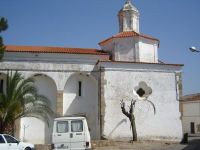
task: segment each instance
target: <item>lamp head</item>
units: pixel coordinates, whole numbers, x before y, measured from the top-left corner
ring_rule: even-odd
[[[188,49],[192,52],[200,52],[196,47],[193,46]]]

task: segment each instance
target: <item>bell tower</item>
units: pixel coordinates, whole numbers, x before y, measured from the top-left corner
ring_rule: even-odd
[[[135,62],[158,63],[158,55],[157,51],[159,44],[159,40],[153,37],[140,33],[139,28],[139,17],[140,15],[138,9],[132,4],[131,0],[126,0],[124,5],[120,11],[118,12],[119,26],[119,33],[99,43],[101,47],[101,49],[110,53],[111,53],[112,57],[112,61],[120,61]]]
[[[138,33],[139,33],[139,12],[137,8],[131,3],[131,0],[126,0],[126,1],[123,7],[119,12],[118,14],[119,22],[119,32],[134,31]]]

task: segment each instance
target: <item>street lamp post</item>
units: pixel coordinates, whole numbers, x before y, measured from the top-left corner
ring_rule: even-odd
[[[196,53],[200,52],[200,50],[195,47],[191,47],[188,49],[192,52],[196,52]]]

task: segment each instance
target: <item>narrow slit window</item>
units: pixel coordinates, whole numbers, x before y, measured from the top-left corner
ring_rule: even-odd
[[[79,81],[78,86],[79,86],[78,93],[79,96],[82,96],[82,83],[83,82]]]
[[[0,82],[0,93],[3,93],[3,79],[1,79]]]

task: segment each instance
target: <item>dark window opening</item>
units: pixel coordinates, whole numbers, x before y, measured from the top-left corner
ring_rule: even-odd
[[[78,95],[81,96],[82,96],[82,83],[83,82],[79,81],[79,88]]]
[[[197,132],[200,132],[200,124],[198,124],[197,127]]]
[[[191,127],[190,131],[191,129],[191,134],[195,134],[195,123],[193,122],[190,123],[190,129]]]
[[[0,93],[3,93],[3,79],[1,79],[0,82]]]
[[[137,94],[141,97],[143,97],[145,93],[145,91],[141,88],[140,87],[137,91]]]

